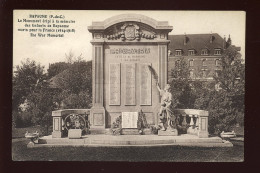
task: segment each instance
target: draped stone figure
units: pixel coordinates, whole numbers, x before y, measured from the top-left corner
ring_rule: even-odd
[[[160,101],[161,106],[159,112],[160,123],[158,124],[162,126],[162,129],[160,129],[164,131],[167,129],[172,129],[172,132],[175,128],[176,130],[176,118],[173,114],[172,99],[172,94],[169,92],[170,86],[168,83],[163,90],[161,89],[160,88],[158,83],[157,82],[157,87],[161,97],[161,103]]]

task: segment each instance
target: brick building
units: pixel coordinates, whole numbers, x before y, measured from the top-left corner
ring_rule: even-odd
[[[212,33],[210,34],[199,34],[169,35],[169,40],[171,41],[169,45],[169,50],[168,55],[169,53],[168,64],[168,75],[170,80],[172,78],[171,73],[172,69],[176,68],[182,57],[184,58],[188,65],[190,70],[190,76],[195,79],[212,80],[215,73],[217,75],[218,71],[221,70],[221,57],[225,49],[226,49],[232,44],[230,36],[227,40],[216,33]],[[236,47],[239,52],[241,47]]]

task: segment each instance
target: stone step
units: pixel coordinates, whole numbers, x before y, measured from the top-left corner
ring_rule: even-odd
[[[90,129],[90,135],[96,135],[101,134],[112,135],[112,134],[109,128],[105,128],[107,129]],[[139,130],[137,129],[122,129],[122,135],[140,135],[139,132]],[[150,129],[144,129],[143,131],[143,135],[152,135],[152,133]]]
[[[178,136],[178,133],[177,129],[173,129],[175,130],[165,130],[167,131],[159,130],[158,132],[158,136]]]
[[[73,145],[81,145],[85,144],[85,139],[81,138],[83,139],[77,139],[61,138],[40,138],[38,141],[39,144],[66,144],[70,145],[68,144]]]
[[[90,128],[90,135],[94,135],[103,134],[101,135],[105,134],[109,134],[110,135],[111,134],[110,129],[104,129],[94,128]]]
[[[193,145],[193,144],[205,146],[207,144],[222,144],[223,140],[219,137],[201,138],[192,135],[174,136],[168,136],[146,135],[122,135],[118,136],[106,135],[88,135],[84,136],[80,139],[58,138],[52,138],[52,136],[46,136],[39,139],[37,143],[41,144],[74,145],[127,145],[160,145],[168,144]]]
[[[139,130],[137,129],[122,129],[122,135],[140,135],[139,132]],[[153,135],[150,129],[143,129],[143,135]]]
[[[176,139],[176,142],[179,143],[221,143],[223,142],[221,138],[217,137],[213,137],[211,138],[201,138],[191,139],[185,138],[187,139],[180,138]]]
[[[127,141],[129,142],[123,141],[116,141],[118,142],[108,143],[110,142],[104,143],[97,142],[89,143],[83,143],[85,144],[79,143],[78,144],[72,143],[58,143],[36,144],[32,147],[144,147],[171,146],[178,146],[197,147],[233,147],[233,145],[231,142],[227,141],[219,143],[206,143],[208,142],[200,143],[191,143],[187,142],[183,143],[173,142],[172,143],[168,142],[169,143],[163,142],[164,143],[157,141],[158,142],[153,141],[153,143],[146,141],[147,142],[141,141]]]

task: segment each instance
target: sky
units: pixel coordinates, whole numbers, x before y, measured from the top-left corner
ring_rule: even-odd
[[[66,61],[66,54],[72,53],[73,55],[82,57],[87,61],[92,59],[92,46],[90,42],[92,40],[92,36],[87,27],[92,25],[92,21],[102,21],[110,17],[117,15],[129,13],[141,14],[159,21],[168,21],[169,25],[173,26],[173,30],[169,33],[170,35],[189,34],[217,33],[222,37],[230,35],[232,40],[232,44],[241,47],[242,58],[245,58],[245,23],[246,13],[242,11],[124,11],[112,11],[74,10],[14,10],[13,45],[13,67],[19,65],[28,58],[37,62],[45,66],[45,70],[49,68],[49,63],[53,63],[62,61]],[[53,15],[64,16],[66,20],[74,20],[76,24],[70,24],[70,28],[75,29],[75,33],[66,33],[64,37],[31,37],[29,31],[18,31],[18,29],[34,29],[38,27],[25,27],[25,22],[17,22],[26,19],[31,20],[35,18],[29,18],[29,15],[36,15]]]

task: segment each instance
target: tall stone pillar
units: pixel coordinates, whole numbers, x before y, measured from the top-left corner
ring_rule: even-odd
[[[90,123],[92,128],[105,128],[105,110],[103,104],[103,88],[104,82],[103,84],[104,78],[103,79],[104,73],[104,65],[103,60],[104,56],[103,49],[103,43],[105,42],[100,42],[92,41],[93,49],[92,73],[92,88],[93,106],[91,109],[90,119]]]
[[[201,138],[208,138],[209,135],[208,130],[208,111],[206,111],[202,112],[199,116],[199,120],[198,118],[199,122],[199,129],[198,136]]]
[[[163,89],[164,89],[164,88],[168,81],[167,76],[168,76],[167,74],[168,68],[167,70],[168,66],[168,60],[167,62],[168,57],[167,52],[168,52],[167,50],[167,46],[169,42],[167,41],[168,42],[163,42],[158,44],[159,60],[159,80],[160,88]]]

